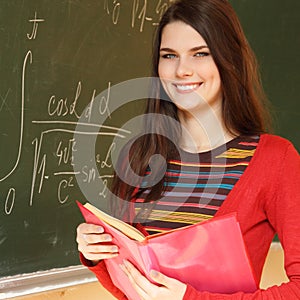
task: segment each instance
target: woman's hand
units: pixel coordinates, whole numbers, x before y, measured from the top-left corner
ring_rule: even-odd
[[[104,228],[101,226],[85,223],[81,223],[77,228],[77,236],[76,240],[78,244],[78,249],[83,255],[86,259],[91,261],[95,266],[98,262],[103,259],[107,259],[115,257],[118,255],[118,247],[110,242],[113,240],[111,235],[104,232]]]
[[[158,285],[152,283],[144,276],[129,262],[125,260],[123,265],[120,266],[121,268],[128,277],[132,285],[136,291],[143,300],[182,300],[184,296],[186,289],[186,284],[183,283],[175,279],[166,276],[156,271],[152,270],[150,273],[152,280],[156,282]]]

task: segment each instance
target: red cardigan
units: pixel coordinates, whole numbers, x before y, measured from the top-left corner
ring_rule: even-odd
[[[229,194],[216,215],[222,215],[232,212],[237,212],[237,217],[240,224],[244,239],[257,281],[259,283],[266,256],[275,233],[277,233],[284,250],[285,260],[285,269],[290,282],[263,290],[259,290],[250,294],[240,292],[230,295],[205,292],[200,292],[188,285],[183,300],[219,300],[223,299],[234,300],[259,300],[300,299],[300,157],[298,153],[290,142],[277,136],[265,134],[261,137],[255,153],[249,165],[240,179]],[[102,285],[118,299],[128,299],[125,295],[114,286],[106,269],[103,261],[91,268],[81,255],[82,262],[95,274]]]

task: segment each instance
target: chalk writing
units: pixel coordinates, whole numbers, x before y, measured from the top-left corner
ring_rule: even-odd
[[[72,162],[73,162],[72,153],[77,151],[75,147],[76,143],[75,139],[74,138],[70,138],[72,139],[69,139],[68,144],[66,147],[62,148],[62,145],[63,141],[60,141],[58,146],[57,148],[56,155],[58,158],[58,165],[59,167],[62,161],[65,164]]]
[[[106,198],[108,193],[107,184],[108,184],[108,180],[106,179],[104,179],[103,182],[103,188],[101,192],[99,194],[100,197]]]
[[[38,119],[31,120],[31,125],[35,128],[29,142],[30,148],[23,146],[25,133],[24,127],[25,113],[30,110],[26,107],[31,99],[31,91],[24,88],[30,85],[28,73],[29,64],[34,66],[35,57],[34,50],[30,49],[26,53],[22,62],[20,104],[20,113],[17,119],[18,131],[14,133],[18,142],[16,158],[12,161],[12,165],[6,173],[0,177],[0,182],[4,182],[16,172],[24,152],[32,152],[31,161],[25,161],[32,165],[28,174],[24,174],[29,180],[29,195],[27,201],[29,207],[34,206],[36,197],[44,197],[43,191],[47,188],[53,190],[56,200],[61,204],[65,204],[69,200],[73,190],[78,188],[75,182],[79,180],[88,185],[99,181],[100,191],[98,196],[105,198],[107,194],[107,187],[109,180],[113,178],[112,171],[112,156],[116,148],[116,139],[124,139],[132,132],[116,126],[99,125],[92,122],[92,114],[98,114],[100,118],[111,119],[110,103],[111,81],[107,80],[105,92],[101,94],[101,98],[96,100],[97,90],[83,91],[85,83],[81,80],[74,81],[74,91],[69,95],[60,90],[60,94],[53,92],[45,99],[41,99],[40,103],[45,103],[45,112],[40,115],[46,116],[46,120]],[[99,153],[95,153],[95,159],[97,167],[91,167],[88,163],[75,171],[74,154],[77,150],[77,141],[75,136],[99,136],[115,140]],[[11,215],[17,203],[18,188],[14,184],[6,188],[1,197],[5,200],[4,211],[6,215]],[[111,16],[111,21],[115,26],[118,22],[121,15],[121,0],[106,0],[103,5],[107,15]],[[32,25],[31,32],[27,32],[26,39],[32,41],[42,37],[39,25],[47,20],[39,17],[37,10],[29,21]],[[0,111],[4,108],[9,108],[7,104],[11,89],[10,87],[0,95]],[[86,122],[77,122],[83,115]],[[79,125],[81,130],[74,128]],[[86,94],[88,99],[84,98]]]
[[[9,177],[16,169],[19,163],[22,151],[23,140],[24,128],[24,117],[25,97],[25,79],[26,69],[28,61],[28,59],[31,65],[32,61],[32,52],[29,50],[25,56],[23,63],[22,73],[22,77],[21,98],[21,111],[20,118],[19,137],[18,154],[14,165],[12,168],[4,177],[0,178],[0,182],[3,181]]]
[[[108,89],[106,90],[107,92],[106,96],[102,96],[100,100],[99,108],[99,112],[102,116],[106,114],[107,114],[107,117],[111,118],[111,114],[109,108],[110,94],[111,84],[109,81],[108,85]]]
[[[60,133],[71,136],[64,145],[65,140],[59,141],[54,153],[57,160],[57,167],[66,166],[72,168],[74,161],[73,153],[76,152],[76,140],[72,137],[75,133],[85,135],[98,135],[124,138],[129,132],[121,128],[109,126],[100,126],[96,124],[82,123],[80,125],[86,127],[104,129],[101,131],[76,131],[72,129],[61,128],[61,126],[74,126],[79,124],[75,121],[67,121],[62,119],[61,121],[43,120],[36,120],[32,121],[33,124],[56,125],[59,127],[43,130],[39,136],[32,139],[33,151],[33,164],[29,202],[29,206],[33,205],[35,193],[41,194],[46,180],[51,179],[51,174],[55,176],[70,176],[59,181],[57,188],[57,199],[63,205],[69,198],[68,189],[74,188],[75,175],[82,175],[82,181],[89,183],[96,180],[96,170],[84,166],[80,172],[76,172],[68,170],[64,171],[55,171],[49,170],[48,166],[49,156],[43,149],[43,145],[45,137],[52,133]],[[82,87],[82,82],[78,81],[73,99],[69,101],[68,97],[57,97],[54,93],[49,99],[47,109],[48,117],[59,117],[74,116],[77,120],[81,117],[77,106],[81,95]],[[33,61],[33,54],[30,49],[26,54],[23,63],[22,74],[21,107],[19,133],[19,144],[17,157],[13,166],[9,172],[4,176],[0,178],[0,182],[5,180],[14,173],[19,164],[22,152],[24,129],[25,96],[26,72],[27,65]],[[105,94],[101,98],[98,105],[98,113],[102,116],[111,117],[109,106],[111,82],[108,82],[108,87]],[[5,204],[5,212],[7,215],[11,214],[15,204],[16,194],[16,189],[12,186],[7,193]],[[92,111],[95,110],[94,103],[95,105],[96,88],[92,93],[91,101],[83,114],[90,123]],[[37,12],[34,19],[29,21],[34,23],[32,33],[27,35],[28,39],[36,39],[38,26],[44,19],[37,19]],[[110,156],[116,145],[112,144],[107,153],[104,160],[101,160],[101,168],[111,168]],[[2,97],[1,109],[5,104],[9,90],[4,97]]]
[[[79,81],[77,85],[75,96],[75,97],[72,103],[68,104],[68,99],[67,97],[63,99],[56,100],[56,96],[54,95],[51,96],[48,102],[48,112],[49,116],[58,116],[75,115],[79,120],[80,116],[76,110],[77,102],[81,93],[81,82]]]
[[[164,13],[168,7],[170,1],[166,1],[158,0],[154,12],[151,13],[149,10],[149,4],[147,0],[133,0],[132,10],[131,27],[134,28],[139,20],[140,25],[139,26],[139,32],[143,32],[145,24],[145,22],[149,22],[152,26],[157,26],[159,21]]]
[[[84,166],[82,169],[82,174],[84,175],[83,182],[92,183],[90,182],[95,181],[96,177],[96,169],[94,167],[90,168],[88,166]]]
[[[125,138],[125,135],[118,133],[119,131],[125,133],[131,133],[125,129],[107,126],[101,126],[102,129],[117,130],[116,132],[106,131],[77,131],[73,129],[55,128],[42,131],[40,137],[33,140],[34,150],[33,170],[32,177],[31,192],[29,201],[29,205],[32,206],[35,192],[38,183],[38,194],[42,190],[45,179],[49,179],[49,175],[46,174],[47,159],[47,154],[42,152],[42,147],[45,137],[52,133],[60,133],[69,134],[72,136],[75,134],[80,135],[87,135],[108,136],[112,137]],[[63,146],[63,141],[59,141],[55,154],[57,160],[57,166],[68,165],[72,168],[73,159],[72,158],[72,150],[76,151],[76,140],[70,136],[66,146]],[[73,172],[74,171],[53,172],[54,176],[63,175],[82,175],[82,181],[89,183],[96,179],[96,169],[88,169],[88,166],[83,166],[81,171]],[[65,203],[69,197],[61,197],[62,189],[65,190],[70,187],[73,187],[70,180],[63,180],[59,183],[57,195],[59,195],[58,199],[60,203]],[[112,168],[111,157],[116,145],[112,143],[108,150],[104,160],[100,161],[101,168]],[[34,121],[35,124],[43,124],[47,123],[52,124],[59,124],[59,121],[52,122],[40,121]],[[62,120],[61,124],[78,124],[74,122],[63,122]],[[100,125],[94,124],[86,124],[84,125],[95,127]]]
[[[48,115],[52,117],[64,117],[68,115],[70,116],[74,115],[78,119],[81,117],[77,110],[78,101],[81,94],[82,84],[80,80],[77,85],[74,100],[71,100],[71,103],[69,103],[68,97],[57,99],[58,98],[54,95],[51,96],[48,102]],[[96,108],[100,114],[102,116],[106,115],[107,117],[111,118],[111,114],[109,108],[111,82],[108,82],[108,86],[106,95],[103,95],[100,100],[98,109]],[[94,102],[96,91],[94,88],[90,102],[88,106],[83,113],[86,118],[90,121],[92,112],[94,108]]]
[[[14,206],[16,196],[16,192],[14,188],[10,188],[7,195],[5,202],[5,212],[7,215],[11,214],[12,210]]]
[[[114,25],[115,23],[115,26],[118,22],[120,14],[121,4],[119,1],[115,0],[105,0],[104,3],[104,10],[106,11],[107,15],[111,15],[112,21]]]
[[[158,13],[159,19],[160,20],[164,13],[168,8],[168,7],[172,1],[164,2],[163,0],[159,0],[156,6],[155,12],[156,12],[157,15]],[[153,25],[158,25],[158,23],[153,23]]]
[[[74,182],[74,177],[72,176],[67,179],[67,180],[65,179],[61,180],[58,186],[57,197],[58,197],[58,201],[62,204],[66,202],[69,198],[69,194],[65,194],[67,195],[63,198],[62,193],[62,189],[65,189],[74,187],[74,185],[73,180]]]
[[[112,167],[111,156],[113,151],[115,151],[116,147],[116,143],[113,142],[110,146],[107,152],[105,160],[104,159],[101,163],[101,168],[110,168]]]
[[[38,26],[40,22],[44,22],[46,20],[42,19],[38,19],[37,16],[37,12],[35,12],[35,15],[34,17],[35,18],[28,21],[33,23],[33,26],[31,34],[27,34],[27,37],[29,40],[36,39],[37,34]]]
[[[139,31],[143,33],[144,27],[146,22],[150,23],[152,26],[157,26],[159,21],[166,10],[172,1],[173,0],[157,0],[153,8],[153,1],[152,3],[147,0],[132,0],[131,17],[131,28],[138,27]],[[118,25],[121,13],[121,0],[104,0],[104,9],[107,15],[110,17],[113,24]]]
[[[147,4],[147,0],[144,0],[144,2],[141,9],[139,11],[139,0],[134,0],[133,4],[132,13],[132,20],[131,25],[134,29],[136,22],[136,20],[139,19],[140,21],[140,32],[142,32],[144,27],[144,23],[146,19]]]

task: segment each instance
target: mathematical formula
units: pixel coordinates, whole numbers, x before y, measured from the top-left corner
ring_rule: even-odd
[[[83,184],[89,185],[97,182],[99,186],[98,199],[107,198],[107,186],[112,177],[113,169],[112,157],[116,152],[118,140],[129,138],[132,131],[115,126],[104,126],[94,122],[93,114],[97,114],[99,118],[112,120],[111,103],[112,99],[110,95],[112,83],[110,79],[106,77],[105,92],[96,102],[97,95],[101,92],[87,86],[83,80],[79,79],[73,84],[72,92],[64,93],[61,89],[58,93],[53,85],[53,92],[40,100],[45,104],[40,118],[27,120],[25,112],[29,110],[27,98],[30,93],[28,89],[33,68],[38,61],[36,41],[43,36],[48,25],[47,18],[37,11],[33,11],[32,16],[23,22],[29,24],[29,28],[23,37],[27,42],[28,46],[23,55],[17,58],[22,62],[20,96],[18,100],[20,113],[16,121],[17,125],[11,133],[18,142],[16,155],[13,160],[9,162],[9,169],[0,173],[0,186],[5,183],[5,189],[0,190],[0,197],[4,205],[3,209],[6,215],[11,215],[19,201],[26,201],[20,196],[21,192],[17,184],[8,184],[23,162],[25,152],[31,151],[30,167],[23,171],[31,174],[24,175],[30,177],[29,196],[27,202],[30,207],[34,205],[36,199],[42,197],[45,188],[51,186],[55,200],[62,204],[66,203],[78,188],[78,179]],[[128,30],[133,30],[142,33],[146,26],[156,26],[172,0],[158,0],[154,1],[142,0],[103,0],[102,14],[112,26],[117,26],[122,22],[128,25]],[[78,138],[95,135],[105,140],[105,147],[100,145],[90,157],[92,164],[89,160],[79,168],[75,168],[74,157],[78,150]],[[35,129],[34,134],[30,139],[30,148],[24,146],[26,140],[28,144],[28,134],[25,138],[25,129],[29,121]],[[10,101],[11,87],[1,97],[2,102],[0,110]],[[77,129],[80,124],[82,129]]]
[[[132,28],[138,28],[140,32],[143,32],[146,22],[153,26],[157,26],[159,21],[163,14],[165,12],[172,1],[170,0],[164,0],[166,1],[161,0],[155,1],[155,7],[151,9],[149,4],[154,1],[142,0],[133,0],[132,2],[131,17],[129,21]],[[104,0],[104,9],[107,15],[111,18],[111,22],[115,25],[117,25],[122,14],[122,7],[124,2],[128,0]]]
[[[32,161],[32,174],[27,174],[31,179],[30,194],[27,200],[29,206],[34,206],[37,195],[43,195],[45,185],[53,187],[56,201],[62,204],[66,203],[74,190],[79,189],[75,181],[79,179],[86,185],[98,181],[101,186],[98,198],[107,198],[107,185],[112,176],[112,170],[113,166],[111,158],[116,148],[116,140],[128,137],[131,131],[114,126],[99,126],[91,121],[92,114],[96,113],[102,118],[111,120],[110,101],[111,80],[106,81],[106,92],[97,102],[95,99],[99,91],[93,89],[85,92],[91,96],[87,99],[82,93],[86,85],[80,80],[74,85],[73,94],[64,95],[53,92],[47,99],[43,99],[47,104],[43,113],[44,119],[36,119],[29,121],[40,130],[39,135],[33,136],[31,141]],[[8,182],[20,166],[23,158],[25,134],[25,113],[28,109],[26,99],[28,83],[32,66],[35,62],[35,49],[32,47],[24,53],[22,60],[21,81],[21,96],[19,100],[20,112],[18,123],[18,131],[13,134],[18,136],[17,154],[8,171],[1,174],[0,183]],[[93,158],[96,163],[96,168],[88,163],[81,166],[79,170],[74,171],[74,154],[77,150],[78,144],[74,135],[96,135],[105,138],[107,149],[96,150]],[[10,185],[0,196],[4,204],[4,211],[6,215],[12,214],[16,205],[18,204],[20,191],[17,185]],[[33,18],[27,20],[31,25],[31,31],[27,33],[25,38],[32,43],[38,39],[43,33],[43,27],[47,26],[47,19],[40,16],[36,10]],[[132,28],[136,27],[136,21],[140,21],[139,31],[143,31],[145,21],[150,19],[146,17],[147,1],[144,1],[142,8],[139,1],[132,1]],[[104,1],[104,9],[107,17],[112,19],[112,24],[117,24],[122,12],[122,1]],[[83,116],[86,122],[81,124],[85,129],[81,131],[75,130],[79,120]],[[158,1],[156,12],[158,15],[165,6],[162,1]],[[9,99],[9,90],[2,100],[4,105]],[[82,103],[90,103],[82,110]],[[24,169],[24,173],[29,171]],[[51,147],[47,146],[50,142]]]

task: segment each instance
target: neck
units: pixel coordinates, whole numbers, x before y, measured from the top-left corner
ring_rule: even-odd
[[[200,117],[188,115],[179,114],[179,118],[182,126],[182,135],[180,139],[180,147],[184,150],[190,152],[196,153],[203,152],[211,150],[228,142],[233,139],[236,135],[230,133],[225,126],[222,118],[221,113],[216,112],[208,114],[205,114]]]

